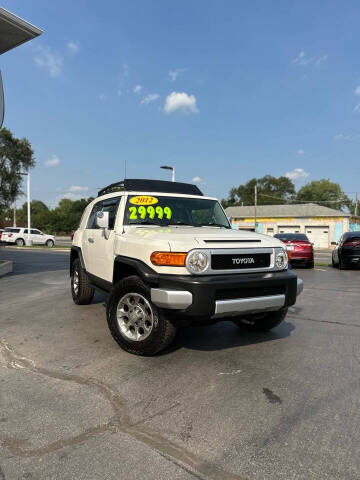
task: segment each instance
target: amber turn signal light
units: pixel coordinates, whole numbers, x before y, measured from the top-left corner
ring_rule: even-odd
[[[152,252],[150,259],[153,264],[159,266],[181,266],[179,267],[185,266],[185,262],[187,253],[175,252]]]

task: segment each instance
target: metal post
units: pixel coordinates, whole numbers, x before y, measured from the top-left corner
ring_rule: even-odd
[[[30,200],[30,174],[28,171],[27,176],[27,218],[28,232],[26,242],[27,246],[31,246],[32,242],[31,243],[30,231],[31,227],[31,223]]]
[[[254,217],[255,231],[256,233],[257,227],[257,186],[255,183],[254,192]]]
[[[13,227],[16,227],[16,200],[14,200],[13,211]]]
[[[173,166],[172,171],[172,182],[175,182],[175,170]]]
[[[355,216],[357,216],[358,212],[358,192],[356,192],[355,207]]]

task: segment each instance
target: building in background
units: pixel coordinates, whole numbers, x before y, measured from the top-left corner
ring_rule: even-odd
[[[290,205],[269,205],[257,206],[257,232],[269,235],[273,235],[277,233],[305,233],[313,244],[315,248],[330,248],[333,243],[338,241],[343,232],[360,230],[360,217],[355,217],[344,212],[315,204],[292,204]],[[254,206],[237,206],[233,207],[229,207],[225,210],[227,215],[232,218],[232,225],[239,229],[255,230],[254,217]]]

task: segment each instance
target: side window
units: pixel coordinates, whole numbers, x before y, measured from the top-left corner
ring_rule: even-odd
[[[89,229],[96,229],[96,216],[97,212],[101,211],[102,207],[102,201],[98,201],[93,207],[91,211],[90,215],[88,219],[87,226],[86,228]]]
[[[96,214],[100,211],[109,212],[109,229],[113,231],[116,218],[118,207],[121,197],[116,197],[98,202],[94,205],[89,217],[87,224],[87,229],[97,229],[96,222]]]
[[[39,231],[39,230],[31,229],[31,234],[33,234],[38,235],[42,233]]]
[[[109,229],[113,231],[114,228],[118,207],[121,197],[117,197],[112,199],[106,200],[104,200],[103,203],[102,211],[107,212],[105,211],[109,212]]]

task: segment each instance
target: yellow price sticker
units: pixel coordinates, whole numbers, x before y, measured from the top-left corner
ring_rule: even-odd
[[[151,205],[156,204],[158,203],[158,199],[156,197],[150,196],[135,196],[130,199],[130,203],[136,205]]]

